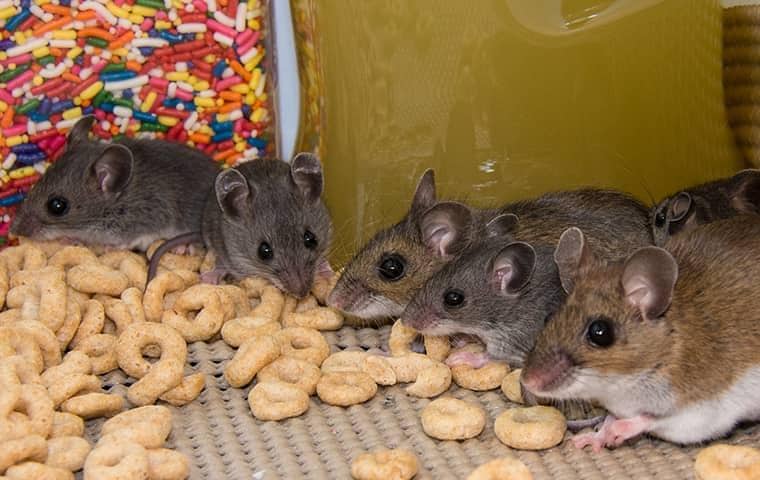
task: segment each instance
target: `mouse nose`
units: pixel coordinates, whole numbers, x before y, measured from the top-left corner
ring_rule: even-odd
[[[429,312],[422,312],[418,311],[413,313],[404,313],[400,318],[402,324],[416,330],[421,331],[432,326],[436,323],[436,319],[434,315]]]
[[[336,288],[331,291],[326,300],[327,307],[328,306],[342,311],[345,306],[345,299],[341,296],[341,292]]]
[[[286,289],[289,294],[301,299],[307,296],[311,289],[311,281],[298,275],[287,275],[282,278],[283,287]]]
[[[534,394],[539,395],[549,393],[560,385],[562,381],[567,375],[572,365],[571,359],[568,354],[562,351],[554,351],[552,355],[547,356],[543,361],[537,361],[530,359],[523,370],[521,376],[521,384],[528,390]]]

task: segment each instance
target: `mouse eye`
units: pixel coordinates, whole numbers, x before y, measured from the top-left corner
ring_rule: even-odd
[[[611,320],[603,316],[601,317],[597,317],[589,324],[586,335],[588,340],[591,344],[593,346],[604,348],[611,346],[615,342],[614,329]]]
[[[316,237],[310,230],[306,230],[303,237],[305,247],[312,250],[316,248],[318,244],[317,238]]]
[[[47,208],[50,214],[56,216],[60,216],[64,214],[68,211],[68,202],[65,198],[61,197],[53,197],[48,200],[47,204]]]
[[[266,242],[261,242],[258,249],[258,255],[261,260],[266,261],[272,259],[273,255],[273,250],[271,246]]]
[[[389,281],[396,281],[403,277],[405,268],[405,262],[401,256],[394,254],[383,259],[378,267],[378,271],[381,277]]]
[[[655,222],[654,222],[656,227],[661,228],[665,225],[666,217],[665,212],[666,211],[662,210],[655,215]]]
[[[444,304],[448,307],[454,308],[458,308],[462,306],[464,302],[465,298],[464,293],[458,290],[452,290],[454,289],[445,291],[443,296]]]

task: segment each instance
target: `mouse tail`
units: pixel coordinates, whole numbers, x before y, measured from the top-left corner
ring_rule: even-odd
[[[203,239],[200,232],[188,232],[190,233],[181,234],[166,241],[158,247],[151,257],[147,275],[146,286],[156,275],[161,257],[168,251],[177,247],[178,246],[193,243],[203,243]]]

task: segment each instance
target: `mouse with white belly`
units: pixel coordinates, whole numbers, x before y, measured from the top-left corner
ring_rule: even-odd
[[[90,130],[95,120],[95,116],[86,116],[79,120],[68,133],[65,151],[32,188],[17,212],[10,229],[10,234],[38,240],[54,240],[123,249],[145,250],[153,241],[200,228],[203,209],[219,169],[215,162],[201,152],[181,144],[159,140],[126,138],[108,143],[89,139]]]
[[[730,432],[740,422],[760,419],[760,287],[756,281],[760,273],[760,264],[755,260],[760,247],[760,220],[753,216],[739,216],[695,227],[690,235],[677,235],[668,240],[664,247],[643,247],[621,261],[598,260],[581,230],[572,227],[563,233],[554,254],[567,299],[540,334],[522,372],[522,385],[535,395],[553,399],[576,399],[597,401],[610,412],[598,431],[574,436],[576,447],[592,446],[594,450],[621,445],[625,441],[645,433],[676,443],[691,444],[718,438]]]

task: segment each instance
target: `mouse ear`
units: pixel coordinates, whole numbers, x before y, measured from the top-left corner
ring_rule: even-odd
[[[535,269],[536,261],[536,254],[534,248],[529,244],[522,242],[514,242],[503,248],[493,259],[490,264],[492,279],[495,284],[503,294],[515,294],[527,285],[531,278]]]
[[[234,168],[229,168],[218,173],[215,182],[215,191],[217,202],[223,213],[229,216],[237,216],[241,214],[244,209],[251,192],[249,185],[243,174]]]
[[[692,204],[692,200],[691,195],[685,192],[681,192],[671,201],[669,209],[671,222],[677,222],[681,220],[686,216],[690,209]]]
[[[291,160],[291,177],[296,185],[310,203],[317,201],[321,196],[323,188],[323,176],[321,164],[317,156],[311,153],[299,153]]]
[[[739,172],[733,177],[732,182],[733,186],[731,196],[731,203],[739,212],[756,213],[760,213],[760,170],[752,169],[746,169]]]
[[[423,174],[420,179],[415,190],[412,201],[410,211],[412,215],[417,214],[422,214],[435,205],[436,201],[436,196],[435,177],[433,169],[427,169]]]
[[[122,191],[130,181],[133,169],[133,165],[134,161],[132,153],[126,146],[119,144],[112,144],[107,146],[99,158],[92,164],[92,172],[97,182],[98,188],[105,193],[117,193]]]
[[[654,319],[663,315],[671,303],[673,292],[678,276],[678,266],[672,255],[662,248],[650,246],[641,248],[631,255],[625,264],[621,282],[627,302],[640,310],[642,316],[646,319]]]
[[[466,243],[471,225],[472,215],[469,208],[462,204],[455,202],[442,202],[424,212],[419,224],[423,242],[437,255],[444,258],[449,258],[463,248]]]
[[[519,224],[519,219],[517,215],[510,213],[502,214],[494,218],[486,224],[486,232],[489,237],[503,237],[507,235],[515,233]]]
[[[587,259],[589,254],[584,235],[580,229],[576,227],[571,227],[564,231],[561,235],[553,256],[558,269],[561,283],[564,290],[568,294],[572,291],[578,271],[583,262]]]
[[[72,144],[88,140],[89,138],[89,134],[96,119],[95,115],[87,115],[81,117],[69,131],[66,140],[68,144]]]

